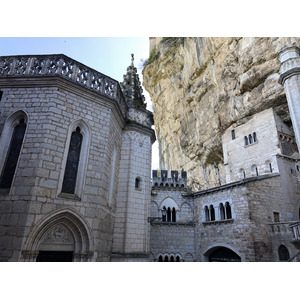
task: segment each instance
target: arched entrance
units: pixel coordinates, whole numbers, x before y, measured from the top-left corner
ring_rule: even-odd
[[[23,261],[52,262],[90,261],[93,255],[91,248],[91,240],[88,227],[79,215],[75,212],[67,210],[59,211],[48,216],[34,231],[27,241],[26,246],[26,250],[22,251],[23,257]]]
[[[75,248],[73,235],[63,223],[59,223],[51,228],[46,234],[43,239],[38,248],[39,253],[36,259],[37,262],[69,262],[73,261],[74,250]]]
[[[208,255],[208,261],[211,262],[241,262],[241,257],[238,255],[233,251],[228,248],[224,247],[216,247],[218,248],[214,248]]]

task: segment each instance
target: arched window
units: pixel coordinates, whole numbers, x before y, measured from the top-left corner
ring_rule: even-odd
[[[167,222],[171,222],[171,211],[170,207],[168,207],[167,212]]]
[[[166,215],[162,215],[162,221],[165,222],[166,222]],[[163,210],[166,210],[166,207],[164,205]]]
[[[160,211],[161,209],[166,211],[166,216],[163,216],[162,214],[162,221],[166,222],[176,222],[177,216],[177,212],[179,209],[176,202],[171,198],[169,197],[165,199],[164,199],[160,205],[159,207]]]
[[[258,176],[259,174],[258,173],[258,169],[256,165],[252,165],[251,168],[252,177],[253,176]]]
[[[170,260],[170,262],[174,262],[175,260],[174,261],[174,257],[175,256],[171,255]]]
[[[215,211],[213,205],[210,205],[210,210],[209,208],[210,212],[210,220],[213,221],[215,220]]]
[[[141,189],[141,180],[138,176],[135,180],[135,189]]]
[[[231,132],[232,140],[236,139],[235,138],[235,130],[232,130]]]
[[[290,259],[290,255],[288,250],[284,245],[280,245],[278,249],[279,260],[282,261],[288,261]]]
[[[166,255],[164,259],[164,262],[169,262],[169,259],[167,255]]]
[[[68,195],[69,198],[71,194],[75,199],[80,199],[83,192],[83,188],[85,180],[85,175],[88,163],[89,152],[90,134],[90,128],[84,120],[77,120],[71,124],[68,131],[66,144],[70,147],[66,147],[63,159],[63,164],[64,168],[61,169],[59,184],[60,197],[64,197],[64,195]]]
[[[162,255],[160,255],[158,261],[159,262],[163,262],[163,258]]]
[[[251,134],[249,134],[249,144],[252,144],[253,143],[253,139]]]
[[[172,222],[176,222],[176,211],[174,207],[172,209]]]
[[[256,133],[255,131],[253,134],[253,142],[257,142],[257,138]]]
[[[67,160],[65,171],[62,188],[62,193],[73,194],[75,193],[75,188],[78,170],[79,161],[82,142],[82,134],[79,132],[81,131],[80,127],[76,127],[76,131],[72,132]]]
[[[0,188],[3,189],[10,189],[12,183],[16,168],[20,153],[26,129],[26,123],[24,118],[20,118],[18,124],[14,127],[11,139],[9,148],[3,170],[1,175]]]
[[[248,137],[246,136],[244,137],[245,145],[246,147],[248,144]]]
[[[180,262],[180,258],[177,254],[176,257],[176,262]]]
[[[210,221],[209,212],[208,206],[205,206],[205,210],[204,208],[205,214],[205,221]]]
[[[220,203],[219,208],[220,212],[220,216],[221,220],[224,220],[225,218],[225,211],[223,203]]]
[[[246,177],[245,171],[242,167],[239,171],[240,175],[240,179],[245,179]]]
[[[232,219],[231,207],[229,203],[230,202],[226,202],[225,204],[226,218],[227,219]]]

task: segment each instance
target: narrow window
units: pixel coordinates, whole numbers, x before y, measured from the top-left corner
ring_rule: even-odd
[[[75,190],[76,180],[78,171],[78,167],[80,155],[81,146],[82,142],[82,135],[80,132],[80,126],[75,129],[77,130],[72,133],[71,138],[70,144],[65,171],[63,183],[62,188],[62,193],[73,194],[74,194]]]
[[[163,262],[163,258],[161,254],[159,257],[158,263],[159,262]]]
[[[230,202],[226,202],[225,204],[226,216],[227,219],[232,219],[231,207],[229,203]]]
[[[141,181],[140,178],[137,177],[135,180],[135,187],[136,189],[140,189],[141,187],[141,183],[140,185]]]
[[[1,101],[3,93],[4,92],[0,91],[0,101]]]
[[[236,139],[235,138],[235,130],[232,130],[231,132],[232,140]]]
[[[169,262],[168,256],[165,256],[164,262]]]
[[[219,208],[220,212],[220,216],[221,220],[224,220],[225,218],[225,211],[224,206],[221,202]]]
[[[256,142],[257,142],[256,132],[254,132],[253,135],[253,141]]]
[[[177,254],[176,258],[176,262],[180,262],[180,258]]]
[[[273,172],[271,163],[269,163],[269,166],[270,172]]]
[[[256,176],[260,175],[258,173],[258,171],[257,166],[256,168],[255,166]]]
[[[252,136],[253,135],[249,134],[249,144],[252,144],[253,142]]]
[[[245,145],[246,147],[248,144],[248,137],[246,136],[244,137]]]
[[[168,207],[167,212],[167,222],[171,222],[171,211],[170,207]]]
[[[280,222],[279,213],[277,212],[273,212],[274,220],[274,222]]]
[[[172,222],[176,222],[176,211],[174,207],[173,206],[172,213]]]
[[[165,222],[166,222],[166,215],[162,215],[162,221]],[[163,210],[166,210],[166,207],[164,205]]]
[[[300,170],[298,164],[296,167],[297,171],[299,171]]]
[[[210,220],[209,215],[209,210],[207,206],[206,205],[204,210],[205,212],[205,221],[209,221]]]
[[[174,257],[173,254],[170,258],[170,262],[174,262]]]
[[[213,205],[210,205],[210,220],[213,221],[215,220],[215,211]]]
[[[4,168],[2,173],[0,185],[0,188],[5,189],[9,189],[11,186],[12,182],[15,172],[23,141],[25,133],[26,128],[26,124],[24,119],[22,118],[19,122],[15,127],[13,132],[11,141],[9,149]]]

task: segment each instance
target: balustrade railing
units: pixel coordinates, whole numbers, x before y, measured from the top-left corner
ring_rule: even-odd
[[[126,115],[127,105],[123,95],[121,91],[119,83],[115,80],[74,60],[62,54],[60,55],[36,55],[14,56],[0,56],[0,77],[18,77],[25,76],[23,77],[34,76],[58,76],[64,78],[117,101],[119,104],[124,117]]]

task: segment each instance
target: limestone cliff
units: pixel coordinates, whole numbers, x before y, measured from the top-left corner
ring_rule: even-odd
[[[225,130],[233,124],[239,125],[248,120],[254,114],[272,106],[288,125],[291,125],[283,87],[277,81],[279,76],[278,71],[280,66],[277,56],[278,50],[285,45],[293,43],[300,44],[300,38],[221,38],[197,37],[195,38],[150,38],[151,55],[148,63],[143,71],[144,81],[144,87],[149,93],[153,102],[154,118],[157,136],[160,146],[160,164],[162,169],[185,169],[188,173],[188,182],[193,189],[201,189],[211,187],[225,183],[221,137]]]

